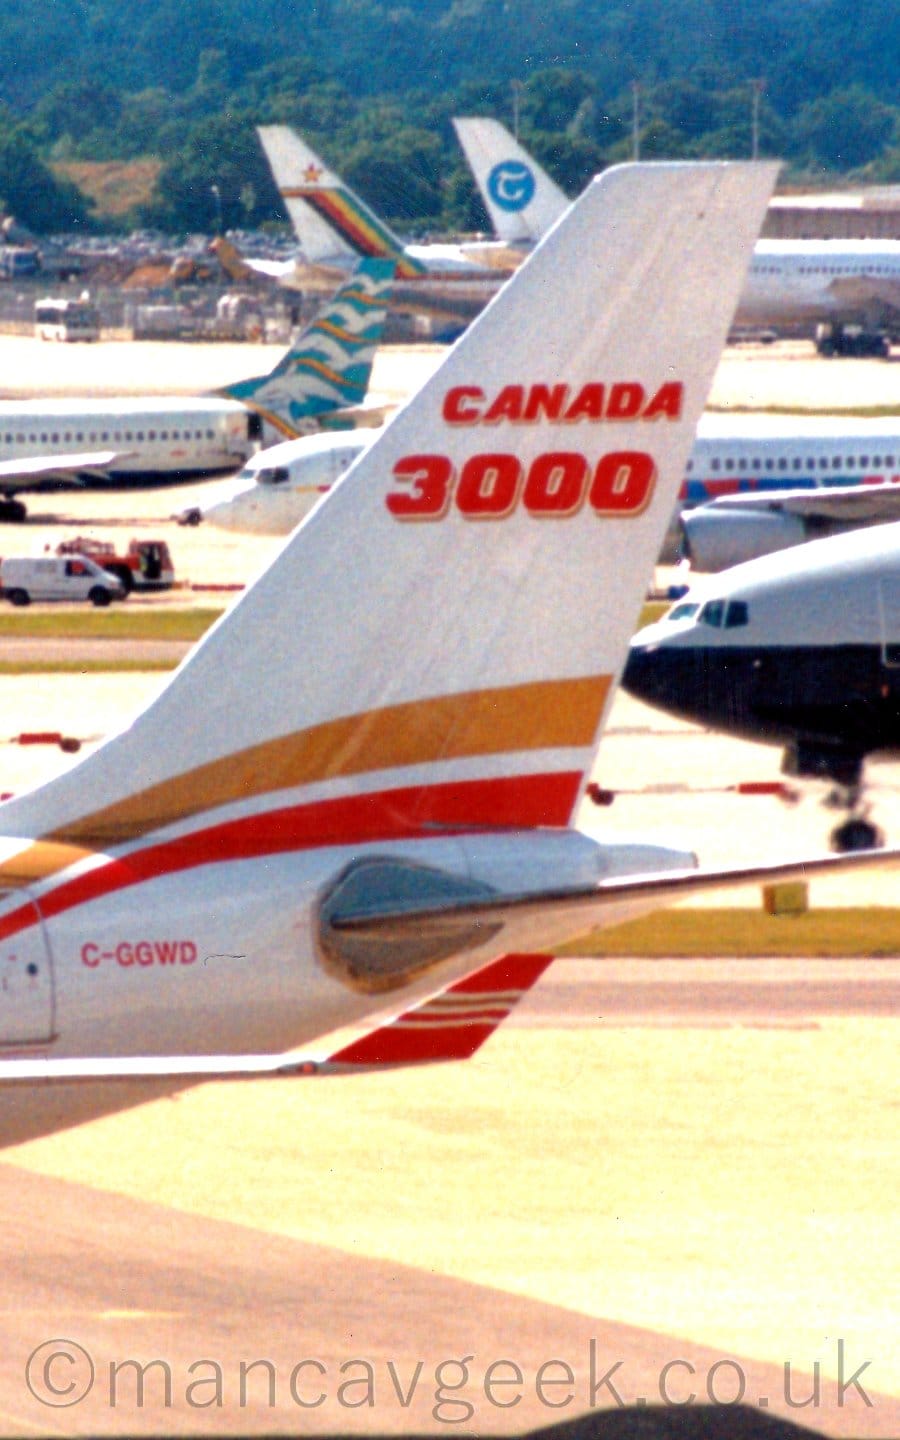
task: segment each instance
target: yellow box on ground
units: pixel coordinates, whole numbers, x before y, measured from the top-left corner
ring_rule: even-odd
[[[809,907],[809,897],[808,884],[804,881],[795,881],[769,884],[762,887],[763,908],[766,914],[774,916],[788,916],[805,914]]]

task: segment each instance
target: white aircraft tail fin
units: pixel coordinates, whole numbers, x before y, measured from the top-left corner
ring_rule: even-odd
[[[396,264],[398,277],[406,279],[422,273],[422,266],[406,254],[402,241],[319,157],[298,134],[286,125],[257,126],[258,135],[305,258],[310,262],[326,263],[341,255],[357,255],[392,259]]]
[[[562,190],[499,121],[489,118],[453,118],[454,128],[498,238],[510,244],[536,244],[559,219],[571,203]]]
[[[0,832],[53,840],[41,850],[129,846],[122,870],[151,865],[161,843],[197,862],[292,848],[387,843],[446,831],[567,826],[580,800],[649,577],[669,518],[775,175],[775,166],[711,163],[620,167],[595,181],[456,345],[433,376],[291,536],[274,562],[192,652],[154,703],[127,730],[46,787],[3,805]]]
[[[395,270],[393,260],[370,259],[361,261],[353,277],[340,288],[325,309],[306,329],[270,374],[237,382],[217,392],[239,401],[261,416],[278,435],[289,439],[317,427],[320,418],[346,408],[361,405],[365,399],[376,350],[381,342]]]

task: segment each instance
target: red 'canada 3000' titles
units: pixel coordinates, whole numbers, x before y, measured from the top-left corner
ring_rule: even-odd
[[[458,472],[449,456],[437,454],[406,455],[395,463],[392,474],[399,487],[386,496],[387,509],[397,521],[435,521],[447,515],[452,500],[465,520],[505,519],[519,508],[535,518],[570,518],[587,502],[598,516],[625,518],[640,514],[651,500],[657,476],[654,458],[643,450],[610,451],[594,461],[578,451],[560,450],[540,454],[531,461],[527,472],[517,455],[497,450],[468,457]],[[443,403],[443,419],[453,425],[498,425],[502,422],[532,424],[548,420],[562,423],[678,419],[682,410],[683,384],[668,381],[650,395],[640,382],[589,382],[574,392],[567,384],[506,385],[490,402],[481,387],[461,386],[448,390]]]

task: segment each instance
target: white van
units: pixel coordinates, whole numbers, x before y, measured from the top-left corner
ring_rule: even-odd
[[[113,599],[124,599],[127,592],[120,579],[102,568],[88,557],[76,554],[67,556],[13,557],[0,561],[0,593],[14,605],[23,606],[32,602],[65,601],[89,601],[96,606],[108,606]]]

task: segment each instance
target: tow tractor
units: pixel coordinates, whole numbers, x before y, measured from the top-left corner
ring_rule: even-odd
[[[817,352],[824,357],[890,358],[890,335],[882,329],[868,329],[860,325],[843,325],[831,323],[825,323],[817,325],[815,340]]]
[[[132,539],[124,553],[119,553],[111,542],[84,537],[78,537],[58,544],[57,555],[82,555],[90,557],[104,569],[120,579],[126,592],[162,590],[172,588],[175,578],[174,567],[166,541]]]

